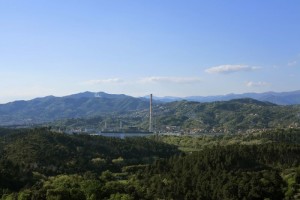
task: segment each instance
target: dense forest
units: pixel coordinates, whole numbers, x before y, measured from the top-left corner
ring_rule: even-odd
[[[91,93],[84,93],[60,98],[51,97],[36,99],[26,102],[16,102],[3,105],[0,105],[0,125],[13,126],[19,125],[26,126],[34,125],[38,123],[42,123],[47,126],[52,126],[54,131],[62,130],[67,131],[78,130],[82,131],[89,130],[94,132],[107,130],[111,131],[130,130],[130,127],[134,127],[141,131],[147,131],[149,127],[149,102],[145,99],[130,98],[124,95],[110,95],[103,93],[101,98],[96,98]],[[236,99],[234,100],[205,103],[186,101],[181,101],[166,103],[160,103],[155,101],[153,108],[153,126],[155,131],[160,132],[176,132],[196,134],[203,133],[220,133],[255,132],[258,130],[264,130],[278,128],[296,128],[300,126],[300,105],[290,105],[286,106],[278,105],[267,102],[263,102],[252,99]]]
[[[47,128],[37,129],[0,129],[0,196],[4,199],[65,199],[138,199],[270,199],[296,199],[300,197],[300,129],[281,129],[255,134],[248,134],[213,136],[183,137],[174,136],[138,137],[122,139],[87,135],[71,135],[52,132]]]
[[[137,110],[142,110],[148,108],[149,104],[147,100],[143,98],[136,98],[125,95],[119,95],[109,94],[101,92],[97,93],[87,92],[77,94],[61,97],[48,96],[27,101],[17,101],[4,104],[0,104],[0,125],[19,125],[36,124],[61,119],[90,117],[102,115],[106,115],[109,113],[119,113]]]
[[[204,133],[218,133],[257,132],[257,130],[264,130],[278,128],[295,128],[300,126],[300,109],[299,105],[285,106],[281,106],[267,102],[263,102],[252,99],[236,99],[236,100],[205,103],[182,101],[156,105],[153,109],[153,121],[154,129],[158,132],[179,132],[195,134]],[[141,110],[108,115],[77,119],[76,118],[70,119],[60,120],[47,124],[50,126],[63,129],[83,129],[88,128],[96,130],[102,130],[106,126],[112,129],[118,130],[120,126],[121,121],[124,128],[132,126],[136,126],[141,130],[147,130],[149,126],[148,122],[149,114],[149,110]]]
[[[284,199],[285,196],[292,197],[288,192],[288,186],[281,175],[282,172],[287,169],[299,167],[300,158],[300,145],[278,144],[265,144],[263,145],[250,145],[246,146],[234,145],[230,146],[206,149],[202,151],[185,156],[173,157],[168,160],[158,161],[147,169],[141,183],[144,187],[148,188],[147,193],[147,197],[157,199],[261,199],[265,198],[274,199]],[[299,180],[299,168],[296,171],[295,179]]]
[[[31,129],[18,130],[0,129],[0,147],[1,157],[0,161],[1,177],[0,190],[1,194],[14,191],[18,191],[23,188],[38,186],[44,178],[61,175],[94,176],[96,177],[109,169],[109,173],[117,172],[121,172],[122,168],[126,166],[148,164],[159,158],[167,158],[180,152],[176,146],[152,140],[142,137],[135,137],[123,139],[84,135],[70,135],[50,132],[47,128],[29,130]]]

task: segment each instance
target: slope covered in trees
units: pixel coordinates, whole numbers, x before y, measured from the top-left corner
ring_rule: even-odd
[[[70,135],[50,132],[45,129],[35,129],[33,130],[25,130],[20,133],[8,135],[1,137],[2,157],[28,170],[33,170],[46,175],[52,175],[64,173],[78,173],[87,171],[100,172],[113,166],[113,162],[119,162],[121,167],[127,164],[147,163],[156,157],[161,158],[165,158],[170,156],[179,152],[176,146],[154,141],[143,137],[135,137],[122,139],[116,138],[111,138],[99,136],[79,135]]]
[[[266,198],[273,199],[283,199],[285,196],[286,183],[280,175],[281,171],[287,168],[299,167],[300,161],[300,145],[278,144],[274,144],[242,146],[236,145],[208,149],[182,157],[174,157],[168,160],[158,161],[147,169],[141,183],[144,187],[148,188],[147,193],[147,197],[157,199],[262,199]]]
[[[218,132],[235,132],[239,130],[274,128],[280,128],[292,126],[294,127],[300,124],[300,106],[280,106],[273,104],[250,99],[240,99],[238,100],[233,100],[225,102],[202,103],[182,101],[180,102],[174,102],[165,107],[159,107],[155,113],[157,113],[157,125],[158,127],[166,125],[180,126],[184,130],[192,130],[198,132],[205,132],[209,131]]]
[[[259,129],[261,130],[278,128],[299,127],[300,125],[300,105],[290,106],[281,106],[266,102],[262,102],[251,99],[240,99],[228,101],[208,103],[204,103],[184,101],[175,102],[164,104],[154,106],[153,117],[154,127],[157,132],[178,131],[185,133],[232,133],[250,131],[255,132]],[[51,126],[64,128],[81,128],[88,127],[100,130],[105,127],[105,122],[112,127],[119,128],[120,121],[122,121],[124,127],[132,126],[136,126],[143,130],[147,130],[149,126],[148,122],[149,112],[148,110],[143,110],[141,111],[129,112],[117,115],[107,115],[98,117],[79,119],[70,119],[53,123],[51,123]]]
[[[81,135],[70,135],[50,132],[46,129],[20,130],[1,129],[0,144],[0,151],[1,155],[0,164],[0,174],[1,178],[0,187],[3,193],[6,191],[17,191],[25,187],[31,187],[41,182],[45,177],[54,176],[62,174],[78,174],[78,176],[82,176],[87,173],[99,175],[103,172],[107,170],[114,172],[120,172],[122,167],[130,165],[145,164],[153,162],[156,158],[166,158],[172,155],[179,153],[176,146],[154,141],[143,137],[138,137],[122,139],[97,136]]]
[[[277,130],[254,134],[246,134],[226,136],[212,136],[189,137],[165,136],[161,139],[166,142],[180,146],[185,148],[189,153],[184,156],[175,156],[169,159],[156,161],[154,164],[146,168],[140,183],[145,188],[147,188],[147,198],[151,199],[260,199],[296,199],[299,197],[300,181],[300,129],[279,129]]]
[[[182,137],[169,136],[150,138],[141,138],[121,139],[82,135],[68,135],[50,132],[46,129],[24,130],[14,130],[0,129],[0,145],[0,196],[4,199],[40,199],[61,199],[65,200],[72,199],[89,200],[104,199],[125,199],[130,200],[151,199],[297,199],[300,195],[300,129],[282,129],[254,134],[219,136]],[[193,150],[179,153],[177,147],[192,145]]]
[[[63,97],[58,97],[50,96],[42,98],[38,98],[28,101],[17,101],[5,104],[0,104],[0,125],[30,124],[35,124],[59,119],[72,118],[89,117],[111,113],[125,112],[135,110],[139,110],[147,108],[150,105],[146,99],[132,97],[124,95],[114,95],[103,93],[96,93],[87,92]]]

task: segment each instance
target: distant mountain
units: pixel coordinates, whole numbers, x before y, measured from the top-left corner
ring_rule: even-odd
[[[275,92],[261,93],[231,94],[222,96],[200,97],[187,97],[183,100],[175,97],[155,98],[155,103],[164,102],[170,103],[158,105],[159,109],[155,111],[157,125],[165,126],[170,124],[182,127],[197,127],[199,120],[203,122],[201,126],[205,129],[210,129],[217,126],[221,129],[229,129],[224,126],[220,127],[218,123],[225,123],[225,119],[232,120],[230,127],[239,125],[232,122],[241,120],[246,123],[241,126],[246,129],[250,124],[244,120],[254,113],[261,113],[261,110],[267,110],[266,113],[271,113],[270,117],[271,121],[265,120],[269,114],[263,114],[264,118],[259,118],[263,115],[255,115],[257,120],[263,120],[260,127],[268,127],[268,123],[280,122],[281,119],[287,119],[286,116],[290,116],[292,120],[287,120],[285,125],[287,126],[297,121],[299,113],[297,105],[297,113],[295,113],[295,107],[277,106],[278,104],[283,105],[300,104],[300,91],[276,93]],[[118,116],[124,116],[131,121],[143,121],[143,129],[147,129],[147,120],[149,104],[149,97],[140,98],[136,98],[122,94],[109,94],[102,92],[85,92],[61,97],[49,96],[26,101],[17,101],[4,104],[0,104],[0,125],[15,125],[34,124],[66,119],[102,117],[110,116],[114,115],[114,119]],[[116,123],[120,123],[119,121],[111,120],[110,124]],[[236,111],[235,108],[242,105],[245,105]],[[225,112],[221,107],[228,108]],[[241,114],[239,119],[237,119],[239,113]],[[254,128],[259,126],[249,126]],[[211,120],[207,119],[214,116]],[[123,125],[127,124],[124,120]],[[137,116],[141,120],[137,120]],[[176,119],[179,123],[175,123]],[[128,122],[128,126],[132,123]],[[193,125],[188,124],[192,122]]]
[[[203,102],[226,101],[234,99],[249,98],[255,99],[261,101],[266,101],[280,105],[291,105],[300,104],[300,90],[296,91],[288,92],[275,92],[255,93],[233,94],[222,95],[212,96],[196,96],[182,97],[184,98],[178,97],[157,97],[156,99],[163,102],[168,102],[184,100],[202,102]]]
[[[241,131],[245,132],[247,131],[254,132],[259,130],[279,128],[300,127],[300,105],[278,105],[268,102],[264,102],[248,98],[238,99],[227,101],[208,102],[204,103],[188,101],[185,100],[155,105],[153,109],[153,125],[156,130],[160,132],[209,133],[235,133]],[[70,119],[49,124],[53,127],[72,129],[81,129],[90,128],[94,130],[101,130],[106,125],[113,129],[119,129],[120,120],[124,128],[131,127],[137,127],[143,130],[147,130],[149,126],[149,117],[148,110],[141,110],[134,112],[130,112],[114,116],[109,115],[102,117],[87,118],[78,120]]]
[[[48,96],[27,101],[17,101],[4,104],[0,104],[0,125],[27,124],[45,122],[60,119],[69,118],[90,117],[108,113],[112,113],[117,112],[117,113],[130,111],[144,109],[149,107],[149,101],[143,98],[136,98],[121,94],[120,95],[114,94],[109,94],[102,92],[97,93],[89,92],[82,93],[61,97]]]
[[[236,99],[228,101],[222,101],[205,103],[186,101],[171,102],[162,106],[157,106],[154,111],[156,118],[156,126],[160,129],[164,129],[164,127],[171,126],[179,127],[186,132],[190,131],[193,132],[235,132],[239,130],[243,130],[273,128],[279,128],[296,127],[300,126],[300,105],[290,105],[286,106],[278,105],[268,102],[264,102],[252,99],[246,98],[244,99]]]

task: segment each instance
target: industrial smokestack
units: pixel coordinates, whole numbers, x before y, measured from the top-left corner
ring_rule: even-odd
[[[151,129],[153,129],[152,124],[152,100],[153,96],[154,95],[150,94],[150,109],[149,124],[149,132],[150,132],[154,131]]]

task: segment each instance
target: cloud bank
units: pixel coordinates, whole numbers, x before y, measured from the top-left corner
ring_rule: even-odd
[[[294,66],[298,64],[299,63],[295,60],[296,61],[292,61],[288,63],[288,66]]]
[[[248,81],[247,83],[246,81],[246,86],[249,87],[260,87],[269,86],[270,84],[266,82],[260,82],[262,81],[256,82]]]
[[[201,82],[201,79],[196,77],[167,77],[153,76],[151,77],[147,77],[140,79],[140,82],[143,83],[174,83],[187,84]]]
[[[237,72],[244,71],[252,71],[258,69],[258,67],[249,66],[245,65],[219,65],[221,66],[217,66],[206,69],[205,72],[212,74],[225,74]]]
[[[123,81],[122,79],[116,78],[111,78],[107,79],[104,79],[90,80],[83,82],[83,84],[90,85],[106,84],[115,83],[122,83]]]

